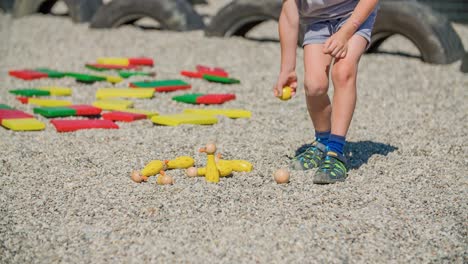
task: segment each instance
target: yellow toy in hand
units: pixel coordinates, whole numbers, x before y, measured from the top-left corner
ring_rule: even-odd
[[[281,100],[286,101],[292,98],[292,88],[288,86],[287,86],[282,89],[282,95],[277,97]]]

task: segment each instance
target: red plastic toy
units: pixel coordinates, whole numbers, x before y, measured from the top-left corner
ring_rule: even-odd
[[[228,101],[233,100],[236,98],[235,94],[207,94],[209,95],[204,95],[197,98],[196,101],[197,104],[222,104]]]
[[[201,65],[197,65],[196,67],[197,71],[181,71],[180,74],[187,77],[192,78],[202,78],[204,74],[222,77],[227,77],[230,75],[222,68],[214,67],[214,68],[206,66]]]
[[[59,119],[55,119],[50,121],[55,127],[58,132],[70,132],[79,130],[84,129],[119,129],[118,125],[113,122],[109,120],[96,119],[94,120],[77,120]]]
[[[27,104],[29,100],[29,98],[27,97],[17,97],[15,98],[23,104]]]
[[[219,76],[223,77],[227,77],[229,76],[227,72],[222,68],[216,67],[210,67],[201,65],[197,65],[196,68],[199,73],[211,75]]]
[[[181,71],[180,74],[187,77],[192,78],[202,78],[203,76],[203,74],[199,72],[185,71]]]
[[[33,118],[35,117],[31,115],[19,110],[9,109],[0,109],[0,123],[1,123],[3,119],[9,119],[26,118]]]
[[[44,78],[48,77],[48,74],[41,72],[30,70],[24,69],[26,70],[15,70],[9,71],[9,75],[11,76],[25,80],[31,80],[35,79]]]
[[[85,65],[88,67],[99,69],[112,70],[133,69],[137,69],[139,68],[138,65],[131,64],[127,66],[119,65],[100,64],[92,64],[90,63]]]
[[[116,111],[112,111],[114,112],[110,112],[102,114],[103,119],[115,121],[132,122],[137,120],[146,119],[147,117],[146,115],[142,114],[132,113]]]
[[[149,58],[142,57],[140,58],[128,58],[130,66],[131,65],[136,65],[153,66],[154,64],[154,63],[153,59]]]
[[[68,106],[68,108],[71,108],[76,110],[76,115],[79,116],[95,116],[100,115],[102,110],[99,108],[89,105],[71,105],[73,106]]]

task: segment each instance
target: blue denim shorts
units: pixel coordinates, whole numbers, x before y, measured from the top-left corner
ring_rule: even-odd
[[[341,18],[324,21],[319,22],[311,24],[305,26],[305,31],[304,36],[303,47],[309,44],[323,44],[328,38],[339,30],[346,22],[350,18],[351,14]],[[371,35],[377,12],[375,9],[369,16],[365,22],[361,24],[361,25],[355,34],[359,35],[365,38],[368,42],[368,48],[371,40]]]

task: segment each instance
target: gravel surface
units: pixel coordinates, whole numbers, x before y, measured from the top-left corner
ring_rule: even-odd
[[[306,111],[303,90],[290,102],[283,102],[273,97],[271,87],[277,76],[280,51],[277,43],[251,41],[239,38],[225,39],[205,38],[201,32],[173,33],[126,27],[114,30],[89,30],[86,25],[75,25],[68,18],[37,15],[15,20],[0,13],[0,102],[32,113],[32,106],[19,104],[7,91],[12,88],[57,85],[73,87],[73,103],[92,103],[97,88],[108,86],[104,83],[89,85],[78,84],[71,79],[45,79],[28,82],[8,77],[9,69],[47,67],[64,70],[86,72],[83,64],[102,56],[147,56],[155,58],[158,79],[179,78],[178,71],[204,64],[225,67],[233,76],[243,80],[240,85],[224,86],[191,79],[194,92],[235,92],[238,99],[222,106],[228,108],[244,108],[254,112],[251,120],[231,120],[223,117],[215,126],[158,127],[147,120],[120,124],[120,130],[93,130],[58,134],[47,119],[47,130],[40,132],[13,132],[0,127],[0,263],[53,263],[58,262],[111,263],[179,262],[254,263],[301,263],[308,262],[331,263],[356,262],[360,263],[407,262],[466,263],[468,256],[467,225],[468,214],[467,197],[467,98],[468,76],[459,72],[460,62],[443,66],[425,64],[413,56],[397,56],[397,52],[414,52],[406,40],[397,37],[384,46],[385,53],[367,55],[362,58],[358,83],[359,101],[348,137],[347,151],[352,169],[346,182],[327,186],[312,185],[312,173],[293,172],[290,184],[278,185],[271,180],[274,170],[285,166],[299,148],[313,139],[313,129]],[[249,160],[255,165],[255,171],[223,179],[218,185],[208,184],[201,178],[187,178],[181,170],[167,171],[177,180],[174,186],[156,186],[154,178],[144,185],[131,182],[128,174],[153,159],[169,159],[181,155],[193,156],[201,167],[207,158],[196,151],[209,141],[215,141],[226,158]],[[173,94],[157,94],[153,100],[135,100],[135,107],[169,113],[179,112],[188,106],[170,101]],[[467,46],[468,27],[456,26]],[[298,73],[301,77],[304,69],[300,63]],[[127,87],[128,80],[115,86]]]

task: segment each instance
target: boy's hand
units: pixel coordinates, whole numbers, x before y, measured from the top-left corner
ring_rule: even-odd
[[[332,57],[336,58],[341,59],[345,57],[347,53],[348,38],[342,32],[338,31],[329,38],[327,40],[324,44],[323,48],[323,52],[326,54],[330,54]]]
[[[273,89],[275,97],[279,97],[282,96],[282,91],[285,86],[289,86],[292,90],[292,94],[290,95],[294,96],[296,92],[297,86],[297,77],[296,73],[294,71],[287,73],[281,72],[278,78],[278,80],[276,84]]]

